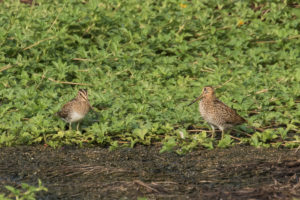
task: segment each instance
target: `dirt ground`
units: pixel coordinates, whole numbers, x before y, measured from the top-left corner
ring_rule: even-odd
[[[258,149],[247,146],[237,146],[226,149],[205,150],[200,149],[189,154],[180,156],[175,153],[159,154],[160,146],[138,146],[132,149],[128,148],[111,151],[105,148],[96,147],[91,148],[62,147],[57,149],[41,146],[34,147],[13,147],[0,149],[0,193],[6,193],[5,184],[20,188],[20,183],[25,182],[36,186],[39,177],[42,181],[44,186],[48,188],[48,192],[38,193],[38,199],[136,199],[141,196],[150,199],[285,199],[300,198],[300,151],[284,149]]]

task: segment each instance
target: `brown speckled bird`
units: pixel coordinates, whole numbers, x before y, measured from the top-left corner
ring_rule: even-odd
[[[215,128],[217,128],[222,131],[222,139],[224,136],[224,131],[236,125],[242,124],[243,123],[247,121],[242,117],[233,109],[229,107],[222,102],[216,98],[213,87],[209,86],[207,86],[203,88],[202,93],[201,95],[189,104],[190,105],[201,99],[199,103],[199,110],[201,115],[204,119],[211,127],[213,132],[212,134],[212,138],[214,137],[215,133]]]
[[[90,107],[91,108],[90,104],[88,100],[88,94],[87,89],[80,89],[76,97],[64,105],[62,108],[57,114],[60,117],[65,121],[69,123],[69,129],[72,130],[71,123],[76,122],[78,122],[77,125],[77,132],[79,128],[79,123],[80,119],[81,121],[89,111]]]

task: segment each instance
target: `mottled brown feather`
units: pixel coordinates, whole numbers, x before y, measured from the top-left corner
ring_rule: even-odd
[[[204,87],[201,96],[196,99],[197,100],[201,100],[199,103],[199,110],[201,114],[205,121],[211,125],[213,129],[216,127],[223,131],[230,127],[244,123],[246,120],[242,117],[233,109],[229,107],[225,104],[216,98],[215,94],[214,93],[214,89],[210,86],[206,86],[208,87]]]
[[[222,110],[222,113],[224,113],[223,118],[223,120],[227,123],[235,125],[241,124],[247,121],[237,113],[236,110],[233,109],[229,107],[225,104],[219,100],[217,99],[215,99],[213,103],[216,108]]]
[[[85,116],[88,112],[91,107],[89,101],[88,102],[87,90],[81,89],[80,89],[76,97],[64,105],[58,113],[57,111],[57,115],[61,117],[63,119],[68,122],[71,122],[72,120],[72,112],[74,111],[81,114],[81,115]]]

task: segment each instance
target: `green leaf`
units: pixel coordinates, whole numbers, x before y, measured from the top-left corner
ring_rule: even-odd
[[[163,144],[162,149],[161,147],[160,153],[163,153],[167,151],[168,152],[172,151],[176,145],[176,139],[173,137],[170,137],[166,138],[166,140]]]
[[[219,147],[221,148],[225,148],[231,146],[231,144],[233,141],[230,136],[231,135],[225,135],[224,138],[219,141],[218,146]]]

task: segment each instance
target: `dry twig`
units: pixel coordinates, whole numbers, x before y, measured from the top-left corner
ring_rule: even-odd
[[[56,83],[63,84],[76,85],[89,86],[93,86],[90,84],[83,83],[79,83],[64,81],[58,81],[51,78],[48,78],[48,80]]]
[[[38,41],[35,43],[27,47],[23,48],[23,50],[27,50],[35,46],[36,46],[45,41],[50,40],[54,38],[55,38],[55,36],[51,36],[51,37],[46,38],[42,40]]]
[[[233,77],[231,77],[231,78],[220,85],[215,87],[217,90],[217,88],[221,88],[222,87],[233,79]]]
[[[281,41],[279,40],[270,40],[268,41],[255,41],[256,44],[273,43],[275,43]],[[300,38],[300,35],[294,35],[296,36],[291,36],[287,38],[286,39],[286,40],[290,40]]]
[[[5,66],[0,69],[0,72],[4,71],[12,67],[13,66],[9,64]]]
[[[235,137],[231,135],[230,136],[230,137],[236,140],[241,141],[243,141],[239,138]]]
[[[159,191],[154,188],[139,180],[134,180],[133,182],[146,188],[150,190],[151,191],[153,191],[159,193]]]
[[[74,58],[71,60],[80,61],[93,61],[90,59],[78,58]]]

